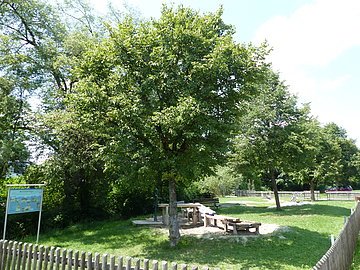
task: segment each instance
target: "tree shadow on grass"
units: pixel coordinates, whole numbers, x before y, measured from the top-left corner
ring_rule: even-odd
[[[200,239],[189,236],[183,237],[179,246],[173,249],[169,249],[168,245],[163,243],[146,247],[145,252],[148,257],[172,261],[182,261],[191,264],[195,264],[207,265],[211,267],[221,267],[221,269],[289,269],[289,267],[297,269],[308,269],[315,265],[329,247],[330,242],[329,236],[312,231],[301,229],[297,227],[290,227],[288,232],[279,233],[269,236],[260,236],[248,238],[242,238],[241,236],[237,238],[232,237],[219,239]]]
[[[139,227],[132,225],[130,221],[105,221],[76,225],[58,233],[51,232],[41,237],[41,241],[45,246],[47,242],[59,243],[59,247],[77,249],[78,244],[80,250],[151,259],[171,261],[188,264],[216,266],[225,269],[308,269],[314,265],[328,249],[330,242],[328,234],[304,228],[300,228],[293,224],[289,227],[289,231],[254,237],[219,239],[200,239],[193,236],[183,236],[178,246],[170,249],[166,233],[147,227]],[[294,207],[284,207],[282,211],[261,207],[236,206],[227,208],[219,209],[217,213],[239,216],[246,214],[266,218],[266,215],[278,217],[309,215],[316,215],[334,217],[341,217],[350,213],[348,208],[339,206],[315,204],[308,204]]]
[[[207,265],[211,267],[221,267],[221,269],[289,269],[309,269],[319,260],[329,247],[329,236],[312,231],[301,229],[297,227],[289,227],[288,231],[274,233],[273,235],[249,237],[234,237],[230,235],[226,238],[222,239],[217,238],[209,239],[198,238],[193,236],[183,236],[178,246],[170,249],[166,233],[160,231],[153,228],[133,226],[130,221],[106,222],[74,226],[58,234],[49,234],[43,237],[46,245],[46,237],[63,248],[76,249],[74,245],[77,241],[87,251],[142,258],[170,261],[192,265]],[[96,249],[101,246],[101,250]]]
[[[40,240],[41,244],[48,245],[48,243],[56,243],[55,245],[62,248],[76,249],[80,247],[81,251],[92,252],[100,252],[95,248],[99,247],[107,253],[113,254],[113,251],[124,249],[130,252],[132,248],[140,246],[144,244],[164,241],[167,239],[167,236],[157,230],[147,227],[138,227],[133,225],[130,220],[124,221],[118,221],[93,222],[75,225],[61,231],[51,231],[41,236]],[[122,255],[137,256],[137,254],[120,254]]]

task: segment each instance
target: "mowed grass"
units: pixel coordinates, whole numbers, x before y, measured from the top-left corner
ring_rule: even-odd
[[[193,265],[206,265],[223,269],[310,269],[317,262],[330,246],[330,234],[338,235],[343,225],[344,216],[350,216],[350,209],[354,207],[354,202],[350,201],[322,201],[312,204],[284,207],[282,211],[278,211],[273,208],[266,208],[271,202],[258,198],[253,199],[225,198],[219,202],[252,201],[256,206],[237,205],[228,207],[220,207],[216,213],[238,217],[242,219],[283,226],[283,229],[271,234],[252,237],[230,237],[226,239],[215,238],[211,239],[200,239],[193,236],[183,236],[179,245],[175,248],[169,248],[167,233],[158,229],[135,226],[129,221],[113,221],[95,222],[75,225],[63,230],[49,232],[40,236],[40,244],[48,246],[56,246],[74,250],[103,253],[141,258],[171,261]]]
[[[360,270],[360,239],[358,239],[357,244],[357,245],[354,256],[352,265],[351,270]]]

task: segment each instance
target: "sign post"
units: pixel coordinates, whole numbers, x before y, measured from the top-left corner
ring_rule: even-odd
[[[43,188],[40,188],[46,184],[26,184],[22,185],[7,185],[8,189],[7,201],[5,217],[3,236],[3,240],[5,240],[6,233],[7,219],[8,215],[15,214],[34,212],[39,212],[38,226],[37,233],[37,238],[36,243],[38,243],[39,237],[41,218],[42,210],[43,192]]]

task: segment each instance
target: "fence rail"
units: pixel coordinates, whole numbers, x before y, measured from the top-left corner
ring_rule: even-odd
[[[86,270],[170,270],[210,270],[209,267],[200,268],[196,266],[189,266],[185,264],[178,264],[174,262],[170,263],[166,261],[161,261],[144,259],[144,260],[128,257],[103,255],[76,251],[52,247],[47,247],[25,243],[4,240],[0,240],[0,270]]]
[[[326,253],[318,262],[313,268],[313,270],[329,270],[350,269],[360,229],[360,203],[358,203],[355,209],[351,215],[347,220],[343,228],[338,237]]]

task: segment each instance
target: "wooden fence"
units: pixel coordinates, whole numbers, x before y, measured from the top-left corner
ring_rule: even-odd
[[[309,200],[311,199],[311,195],[310,191],[279,191],[278,193],[280,198],[291,198],[294,196],[298,199]],[[235,192],[234,192],[236,196],[242,196],[265,197],[269,197],[273,199],[274,195],[273,191],[261,191],[241,190],[235,190]],[[315,191],[315,200],[319,200],[320,193],[319,191]]]
[[[88,253],[52,247],[47,247],[25,243],[4,240],[0,240],[0,270],[85,270],[171,270],[211,270],[207,267],[200,268],[196,266],[188,266],[184,264],[179,265],[176,263],[169,263],[165,261],[160,262],[155,260],[151,261],[147,259],[141,260],[128,257],[124,258],[120,256],[117,257],[113,256]]]
[[[319,261],[313,268],[313,270],[343,270],[350,269],[352,262],[355,249],[360,229],[360,203],[358,203],[355,209],[351,215],[347,220],[340,234],[323,257]]]
[[[326,192],[327,201],[328,200],[353,200],[357,197],[360,197],[360,192],[348,191],[332,191],[330,192]]]

